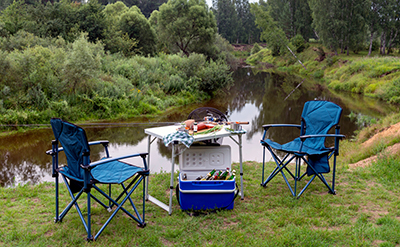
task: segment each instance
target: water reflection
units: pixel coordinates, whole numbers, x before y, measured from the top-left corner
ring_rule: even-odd
[[[300,123],[300,118],[303,106],[306,101],[315,99],[332,101],[344,108],[340,124],[342,133],[351,136],[357,128],[356,124],[348,117],[351,111],[365,115],[377,118],[395,110],[386,104],[372,99],[350,94],[334,93],[324,89],[316,84],[306,80],[296,89],[303,79],[295,76],[287,76],[262,72],[257,72],[250,69],[242,69],[235,72],[235,85],[230,89],[225,91],[209,102],[183,107],[152,119],[143,118],[132,120],[143,124],[133,124],[128,122],[126,126],[106,125],[82,126],[86,130],[89,141],[106,139],[110,141],[110,154],[114,157],[127,154],[147,151],[148,139],[143,129],[160,125],[153,122],[168,124],[185,120],[187,116],[193,109],[203,106],[211,106],[227,112],[232,121],[250,121],[249,125],[244,126],[248,133],[243,136],[243,160],[262,161],[262,149],[259,141],[262,135],[262,125],[274,123]],[[34,184],[43,181],[54,181],[51,177],[51,157],[46,155],[45,151],[51,148],[51,141],[54,137],[50,128],[21,133],[0,138],[0,186],[12,186],[16,184],[29,182]],[[171,151],[160,141],[155,141],[151,148],[151,172],[170,171]],[[294,136],[298,134],[298,130],[286,131],[271,129],[268,133],[268,137],[278,142],[284,142],[292,140]],[[225,138],[223,144],[230,145],[232,150],[232,162],[239,162],[238,147],[230,138]],[[105,155],[101,147],[93,147],[91,151],[91,159],[95,160]],[[60,163],[65,164],[65,159],[61,158]]]

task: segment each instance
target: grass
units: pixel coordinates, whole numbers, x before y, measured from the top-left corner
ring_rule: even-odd
[[[180,210],[175,197],[173,201],[173,213],[170,217],[167,212],[151,203],[146,203],[146,219],[147,225],[144,229],[137,227],[135,222],[121,213],[110,224],[95,243],[87,243],[85,231],[74,208],[61,223],[54,223],[54,184],[46,183],[34,186],[28,185],[0,189],[0,205],[2,209],[0,216],[0,246],[151,246],[328,246],[398,246],[400,242],[400,202],[399,193],[400,169],[399,160],[395,158],[383,158],[377,163],[365,168],[349,169],[346,163],[339,160],[338,164],[336,185],[337,195],[328,194],[326,189],[319,180],[315,180],[299,200],[293,199],[282,178],[278,177],[271,181],[266,188],[260,186],[262,164],[248,161],[244,163],[244,200],[236,199],[234,209],[193,217]],[[150,191],[153,196],[167,203],[169,192],[169,173],[161,173],[150,177]],[[100,207],[95,207],[92,212],[93,224],[93,231],[97,232],[109,213]],[[60,200],[66,204],[68,198],[64,192]],[[274,166],[271,162],[267,167],[270,172]],[[86,210],[82,203],[83,214],[86,218]],[[234,163],[233,167],[238,171],[239,165]],[[64,185],[61,192],[65,191]]]

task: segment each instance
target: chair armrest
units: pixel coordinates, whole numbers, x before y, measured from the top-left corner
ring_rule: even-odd
[[[338,134],[316,134],[314,135],[305,135],[298,137],[302,140],[300,141],[304,141],[305,139],[312,138],[329,137],[333,137],[341,139],[346,137],[344,136],[346,135]]]
[[[48,155],[53,155],[54,154],[52,150],[50,149],[51,150],[47,150],[46,153]],[[60,146],[58,149],[58,152],[62,152],[63,150],[62,146],[61,148]]]
[[[100,140],[98,141],[93,141],[88,143],[89,146],[93,145],[97,145],[102,144],[104,146],[109,144],[109,141],[107,140]],[[48,155],[53,155],[53,153],[51,149],[49,150],[47,150],[46,153]],[[64,150],[62,149],[64,148],[60,147],[58,148],[58,152],[60,152]]]
[[[301,125],[291,124],[269,124],[261,126],[263,127],[265,131],[272,127],[295,127],[299,129],[301,129]]]
[[[136,157],[140,156],[142,159],[145,159],[148,154],[149,153],[135,153],[137,154],[133,154],[117,157],[113,158],[109,158],[103,159],[95,162],[89,163],[91,164],[87,167],[83,167],[83,168],[87,168],[91,169],[99,165],[101,165],[109,162],[112,161],[120,160],[129,158]],[[145,165],[145,169],[147,170],[147,165]]]
[[[102,144],[104,147],[104,145],[108,145],[109,143],[109,141],[107,140],[100,140],[96,141],[88,142],[89,146],[93,145],[97,145]]]

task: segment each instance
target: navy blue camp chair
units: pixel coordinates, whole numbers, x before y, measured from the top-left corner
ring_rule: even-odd
[[[149,173],[146,162],[147,153],[140,153],[128,155],[122,157],[110,158],[108,150],[108,141],[100,141],[88,142],[85,131],[80,127],[57,118],[51,118],[51,124],[55,139],[52,143],[52,149],[45,153],[52,155],[53,173],[53,177],[55,177],[56,197],[56,213],[55,222],[61,222],[74,205],[87,233],[87,241],[96,240],[120,209],[124,212],[137,222],[140,227],[145,227],[145,178]],[[93,199],[103,207],[109,211],[110,216],[94,237],[91,234],[91,199]],[[72,200],[59,215],[59,185],[58,183],[59,173],[66,184],[70,196]],[[100,144],[104,146],[106,157],[96,162],[91,162],[90,157],[90,146]],[[142,213],[139,213],[131,197],[132,194],[143,180]],[[87,221],[85,221],[83,214],[78,204],[78,200],[84,192],[87,194]],[[136,166],[125,163],[121,160],[133,157],[142,157],[143,166]],[[114,199],[111,196],[111,184],[120,184],[122,192]],[[64,152],[67,159],[67,166],[59,167],[59,152]],[[99,188],[98,184],[108,184],[108,194],[104,192]],[[123,207],[126,201],[129,201],[132,207],[133,214]],[[99,194],[102,198],[102,200],[106,200],[107,205],[97,198]],[[90,193],[93,188],[97,193]],[[123,185],[125,181],[129,184],[127,186]],[[63,147],[58,147],[59,141]]]
[[[310,101],[305,103],[302,114],[300,125],[288,124],[277,124],[263,125],[264,133],[261,142],[263,146],[263,162],[262,181],[261,185],[265,187],[276,175],[281,174],[293,196],[299,198],[317,176],[327,188],[331,194],[335,194],[335,181],[336,157],[339,153],[339,139],[346,137],[340,133],[340,126],[338,125],[342,112],[342,108],[332,102],[326,101]],[[267,131],[274,127],[294,127],[300,129],[300,135],[292,141],[282,145],[267,138]],[[276,167],[264,182],[265,159],[266,149],[270,152],[276,164]],[[312,176],[308,182],[297,195],[297,182],[301,180],[305,175]],[[323,174],[330,172],[329,162],[333,155],[332,185],[328,184]],[[330,137],[334,138],[334,147],[325,147],[325,141],[326,137]],[[294,173],[290,170],[288,166],[294,159],[295,163],[295,169]],[[302,160],[306,165],[306,169],[302,175],[301,164]],[[287,175],[294,179],[294,189],[286,176]],[[335,127],[335,134],[327,134],[332,127]],[[277,150],[284,154],[283,158],[278,157]]]

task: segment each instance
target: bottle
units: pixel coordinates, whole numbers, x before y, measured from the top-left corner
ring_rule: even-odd
[[[216,171],[214,168],[213,170],[209,172],[206,176],[206,180],[212,180],[212,178],[214,174]]]
[[[233,170],[230,175],[231,176],[227,176],[226,180],[231,180],[235,178],[236,171],[234,170]]]
[[[204,177],[200,175],[200,176],[195,179],[196,180],[200,180]]]
[[[193,128],[193,132],[196,133],[197,131],[197,122],[194,122]]]
[[[185,172],[182,177],[182,180],[187,180],[187,174]]]
[[[223,172],[221,176],[219,176],[219,180],[225,180],[228,174],[228,171],[227,170]]]
[[[220,172],[219,170],[214,178],[214,180],[219,180],[221,175],[222,175],[222,171],[220,169]]]
[[[233,180],[235,177],[235,173],[234,172],[230,175],[232,176],[227,177],[226,181],[227,180]]]

